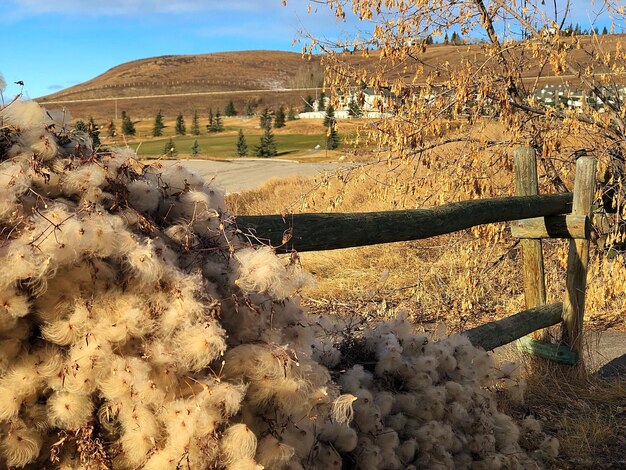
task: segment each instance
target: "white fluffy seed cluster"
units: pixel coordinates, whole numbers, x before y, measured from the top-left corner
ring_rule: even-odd
[[[514,363],[505,363],[496,369],[490,354],[472,346],[466,337],[457,335],[437,341],[430,340],[428,336],[416,333],[406,318],[400,316],[394,320],[380,322],[363,331],[358,344],[362,363],[353,365],[341,375],[338,381],[343,391],[355,396],[353,426],[358,432],[358,440],[352,454],[358,468],[367,469],[538,469],[554,459],[558,453],[558,441],[545,435],[538,421],[531,417],[520,423],[497,409],[496,396],[501,393],[514,403],[522,402],[525,383],[517,378],[518,369]]]
[[[484,387],[498,377],[513,398],[521,399],[523,389],[508,371],[495,376],[488,356],[457,337],[434,343],[414,334],[405,319],[381,323],[362,337],[363,355],[373,359],[342,371],[344,360],[340,346],[323,334],[338,325],[327,319],[310,319],[291,296],[309,279],[294,265],[285,266],[269,248],[254,249],[244,246],[225,217],[223,194],[178,164],[163,170],[139,164],[127,148],[95,156],[87,136],[70,132],[36,103],[18,101],[0,110],[0,259],[0,422],[0,467],[80,469],[224,469],[383,468],[536,468],[558,451],[558,442],[545,438],[535,419],[519,425],[495,408],[493,393]]]

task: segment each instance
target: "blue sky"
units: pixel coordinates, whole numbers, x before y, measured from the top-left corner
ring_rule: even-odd
[[[9,84],[4,97],[11,97],[20,89],[12,83],[23,79],[27,96],[35,98],[92,78],[112,67],[131,60],[169,54],[187,54],[256,49],[285,50],[299,52],[302,45],[291,46],[299,31],[305,29],[319,36],[336,37],[346,30],[347,25],[338,25],[324,6],[315,14],[307,14],[307,0],[289,0],[287,7],[283,7],[281,0],[0,0],[0,70]],[[579,19],[582,25],[589,24],[591,1],[574,0],[574,23]]]
[[[307,14],[307,0],[290,0],[285,8],[280,0],[28,0],[0,0],[0,71],[9,85],[5,95],[11,97],[20,89],[12,83],[20,79],[26,83],[25,91],[32,99],[92,78],[114,66],[130,60],[170,54],[191,54],[224,51],[267,49],[300,52],[302,44],[291,46],[301,28],[334,35],[340,28],[325,9],[314,15]]]

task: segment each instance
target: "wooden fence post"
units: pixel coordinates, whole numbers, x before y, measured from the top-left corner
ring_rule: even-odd
[[[546,304],[546,293],[542,245],[540,239],[524,239],[520,241],[522,252],[522,259],[524,282],[525,308],[529,309]],[[514,152],[515,179],[516,195],[521,196],[538,195],[538,179],[536,153],[531,147],[519,147]]]
[[[566,291],[563,308],[562,341],[574,351],[579,353],[581,351],[583,336],[583,324],[587,269],[589,257],[589,240],[573,239],[569,241],[569,248],[567,270]],[[582,157],[577,160],[572,214],[590,216],[595,191],[596,179],[596,160],[590,157]]]

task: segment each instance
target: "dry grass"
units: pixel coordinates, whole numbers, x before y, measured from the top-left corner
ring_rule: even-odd
[[[522,276],[517,245],[504,224],[494,224],[422,241],[374,246],[300,255],[306,268],[317,274],[317,286],[304,293],[311,298],[346,301],[385,301],[394,306],[402,305],[420,319],[446,319],[451,327],[473,324],[521,310],[523,306]],[[480,197],[509,196],[514,186],[512,165],[489,165],[496,159],[508,159],[511,149],[500,150],[503,154],[482,158],[480,152],[470,170],[458,163],[459,156],[468,150],[462,145],[451,145],[437,150],[437,164],[426,168],[412,162],[382,162],[365,165],[337,174],[305,179],[301,177],[271,182],[259,189],[230,196],[229,203],[234,214],[258,214],[312,212],[359,212],[419,208],[467,199],[463,187],[490,180]],[[608,263],[597,250],[592,250],[587,301],[587,325],[592,328],[625,328],[626,323],[622,313],[626,307],[626,276],[620,258]],[[544,242],[548,302],[557,302],[563,300],[566,257],[568,244],[564,239]],[[488,123],[468,131],[483,133],[488,139],[503,140],[507,137],[497,125]],[[567,178],[573,174],[567,165],[561,172]],[[470,172],[481,176],[474,180],[467,176]],[[462,127],[458,132],[468,132]]]
[[[623,468],[626,464],[626,385],[623,380],[605,381],[593,375],[583,374],[577,377],[570,367],[527,358],[523,362],[528,389],[526,395],[525,408],[516,412],[526,415],[530,414],[542,420],[544,428],[552,434],[557,436],[560,442],[560,456],[557,468],[571,469],[594,468]]]

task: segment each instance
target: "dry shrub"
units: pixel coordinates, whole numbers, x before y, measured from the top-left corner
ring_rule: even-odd
[[[11,268],[0,272],[0,466],[12,468],[106,469],[270,469],[339,468],[342,464],[363,469],[455,468],[537,468],[554,461],[559,444],[532,422],[536,441],[525,439],[529,425],[498,411],[496,389],[520,403],[524,387],[512,366],[494,367],[491,355],[472,346],[465,336],[433,338],[415,331],[405,314],[347,328],[344,319],[325,315],[308,315],[293,294],[308,278],[295,263],[285,264],[268,247],[253,249],[238,238],[224,207],[223,194],[179,164],[165,169],[140,164],[126,148],[97,155],[83,134],[73,134],[35,103],[16,101],[0,111],[11,144],[0,158],[0,225],[0,263]]]

